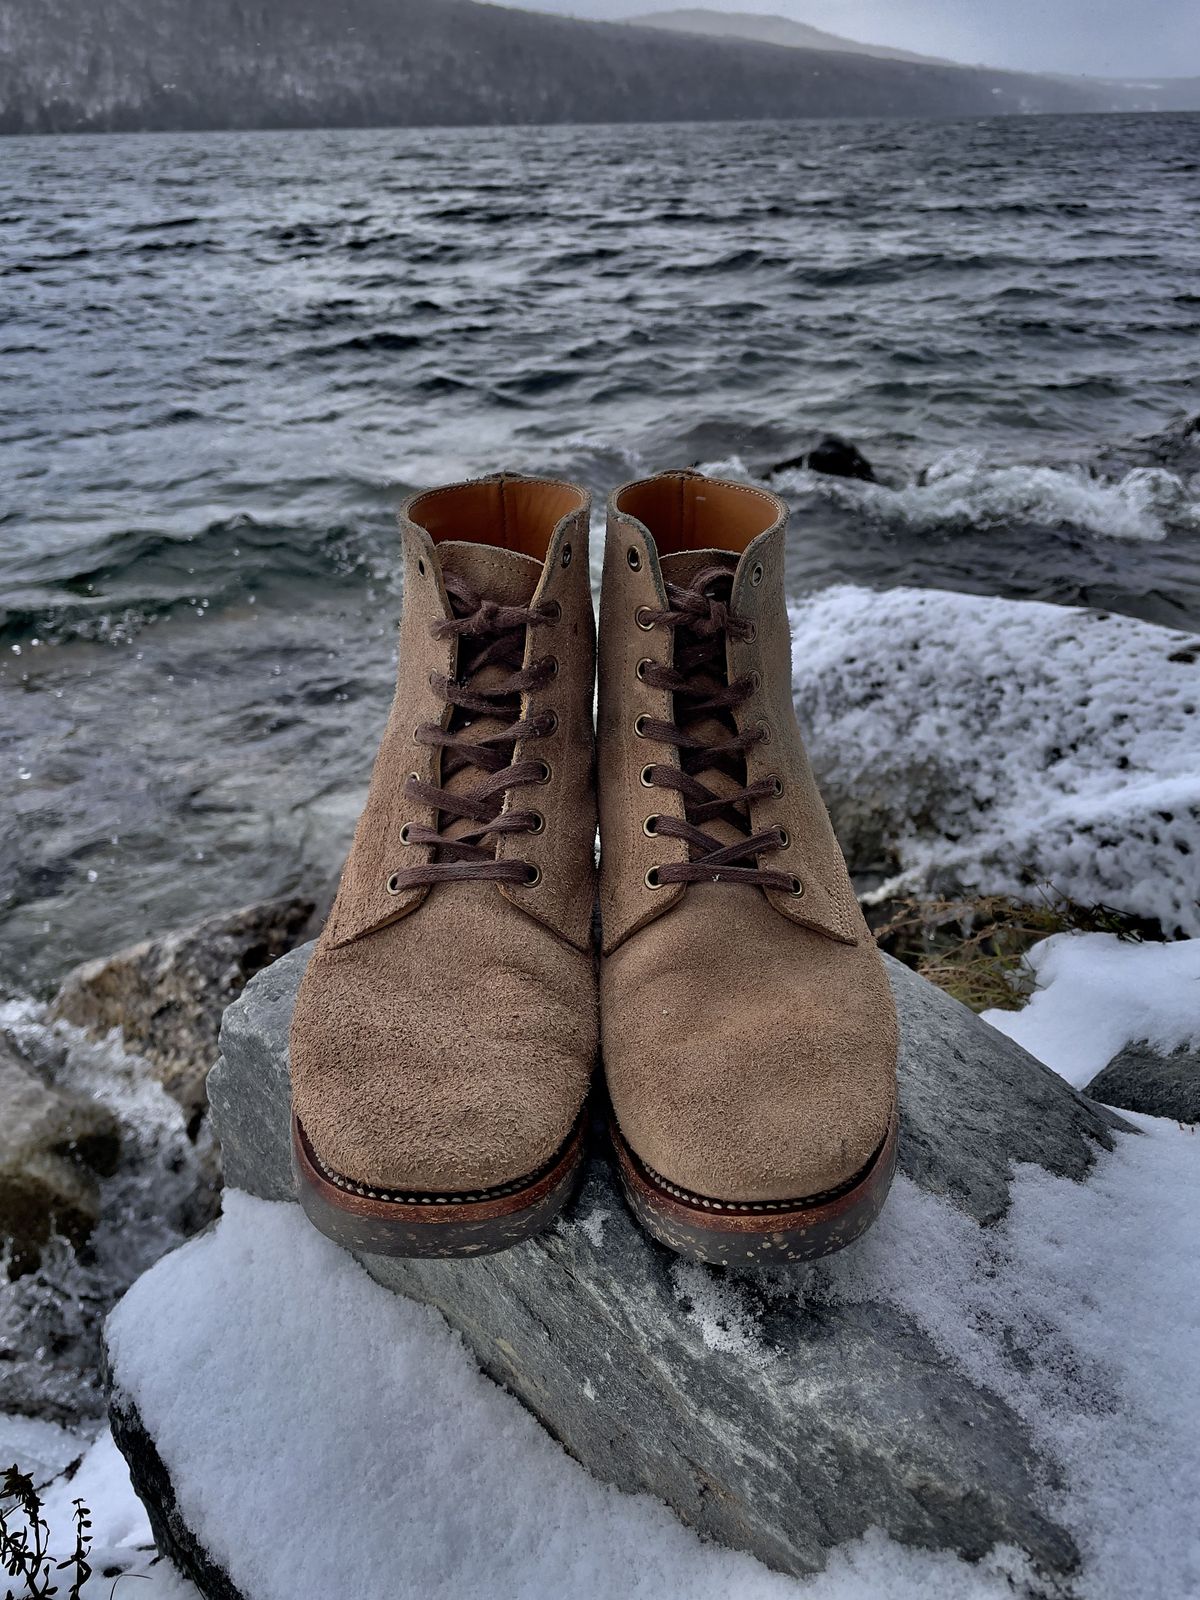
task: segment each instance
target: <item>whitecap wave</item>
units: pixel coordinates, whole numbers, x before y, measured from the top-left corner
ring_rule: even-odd
[[[885,525],[902,526],[908,531],[951,532],[1008,527],[1015,523],[1047,530],[1072,529],[1088,536],[1134,542],[1161,542],[1172,529],[1200,529],[1200,486],[1162,467],[1138,466],[1114,481],[1092,476],[1083,467],[990,463],[978,452],[956,451],[935,460],[920,479],[898,488],[820,476],[803,469],[778,474],[775,486],[794,493],[820,493],[844,505],[854,505]]]

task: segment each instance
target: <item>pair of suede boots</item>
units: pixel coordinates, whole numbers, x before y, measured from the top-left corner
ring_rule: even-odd
[[[596,635],[589,575],[589,495],[569,483],[504,475],[418,494],[401,513],[405,589],[396,694],[340,890],[301,987],[292,1027],[293,1143],[302,1201],[313,1223],[346,1247],[391,1255],[460,1256],[499,1250],[546,1227],[568,1199],[583,1162],[585,1107],[601,1059],[610,1131],[626,1196],[644,1227],[679,1254],[722,1265],[809,1259],[846,1245],[875,1220],[893,1177],[896,1142],[896,1020],[888,985],[803,749],[791,701],[791,644],[784,600],[785,504],[757,488],[676,471],[627,485],[611,496],[600,611],[598,721],[593,735]]]

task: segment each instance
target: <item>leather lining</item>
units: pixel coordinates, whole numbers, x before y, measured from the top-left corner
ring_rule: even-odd
[[[568,483],[503,474],[494,477],[460,484],[418,495],[407,504],[405,514],[410,521],[424,528],[435,543],[451,540],[494,546],[544,561],[554,532],[564,517],[583,509],[587,502],[587,493]]]
[[[620,513],[634,518],[650,531],[659,557],[685,551],[719,549],[740,554],[755,538],[781,520],[785,510],[777,497],[745,485],[708,479],[683,470],[635,482],[621,489],[613,498],[613,507]]]

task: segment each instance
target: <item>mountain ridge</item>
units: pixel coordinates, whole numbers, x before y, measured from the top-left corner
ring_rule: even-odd
[[[345,127],[667,122],[856,117],[947,118],[1116,109],[1107,90],[1032,75],[896,61],[587,21],[466,0],[340,0],[335,16],[322,0],[61,0],[0,0],[0,134]]]
[[[852,39],[776,13],[726,12],[710,8],[696,7],[641,13],[622,19],[634,25],[673,32],[693,32],[707,37],[738,38],[781,47],[809,49],[832,53],[864,54],[873,58],[937,66],[962,67],[970,65],[947,58]]]

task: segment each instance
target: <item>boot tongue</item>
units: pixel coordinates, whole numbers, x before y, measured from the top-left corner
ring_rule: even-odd
[[[467,541],[447,541],[436,546],[443,574],[451,574],[465,581],[484,599],[503,605],[527,606],[530,602],[543,573],[543,563],[520,553]],[[509,725],[509,720],[470,713],[469,727],[464,728],[466,714],[458,712],[453,723],[473,739],[481,739]],[[448,792],[458,794],[470,792],[485,780],[485,773],[472,765],[450,775],[444,785]],[[485,693],[495,691],[508,675],[508,669],[490,666],[470,676],[471,687]],[[444,830],[448,837],[457,837],[473,825],[469,821],[444,819]]]
[[[529,605],[543,571],[543,563],[523,554],[487,545],[463,541],[447,541],[436,546],[442,571],[459,577],[472,586],[482,598],[504,605]]]
[[[680,552],[662,557],[660,562],[664,581],[682,587],[689,587],[700,572],[718,566],[726,568],[732,576],[736,570],[738,559],[734,553],[717,549]],[[729,737],[731,727],[717,715],[688,723],[689,732],[707,743],[720,743]],[[721,817],[701,823],[703,830],[726,846],[745,836],[730,822]],[[717,796],[736,793],[740,785],[722,771],[712,770],[700,775],[700,780]],[[719,670],[724,681],[723,663]]]

